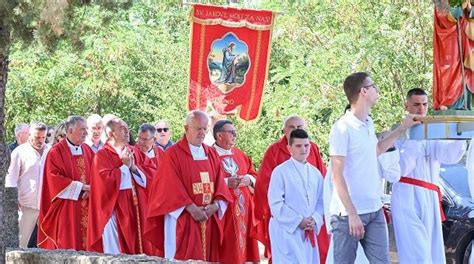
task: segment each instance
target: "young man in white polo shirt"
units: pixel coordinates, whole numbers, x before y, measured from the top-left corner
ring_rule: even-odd
[[[354,263],[359,240],[370,263],[389,263],[388,250],[388,236],[386,223],[383,214],[380,196],[381,190],[381,177],[378,171],[377,156],[384,152],[394,144],[395,140],[409,128],[418,122],[414,121],[414,115],[408,115],[403,119],[402,124],[383,140],[378,141],[374,131],[373,121],[369,115],[371,107],[375,104],[381,93],[368,74],[360,72],[349,75],[344,82],[344,91],[349,102],[350,110],[333,125],[330,136],[330,152],[334,190],[330,205],[331,225],[333,229],[334,255],[334,263]]]

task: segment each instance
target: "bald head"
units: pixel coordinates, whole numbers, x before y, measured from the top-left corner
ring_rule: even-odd
[[[201,146],[207,132],[209,120],[207,115],[205,112],[198,110],[194,110],[189,112],[186,118],[185,122],[185,126],[184,126],[186,134],[186,138],[189,144],[196,146]]]
[[[107,122],[106,127],[106,132],[109,140],[118,146],[124,145],[125,144],[129,142],[129,131],[128,126],[122,119],[118,118],[112,118]]]
[[[300,117],[296,115],[293,115],[289,116],[284,120],[283,131],[288,140],[292,131],[296,129],[305,129],[305,124],[304,120]]]

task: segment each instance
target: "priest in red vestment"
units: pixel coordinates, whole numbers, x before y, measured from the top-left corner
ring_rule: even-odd
[[[38,247],[49,249],[65,249],[86,250],[86,243],[89,195],[90,185],[90,171],[92,160],[94,154],[88,145],[84,143],[87,135],[87,129],[86,120],[79,116],[69,116],[66,121],[66,129],[67,133],[66,138],[61,140],[58,144],[54,145],[48,154],[45,164],[39,216]]]
[[[291,156],[287,147],[290,133],[297,128],[304,128],[306,123],[298,116],[294,115],[285,119],[283,130],[284,136],[277,142],[268,147],[264,155],[257,178],[254,197],[255,207],[255,216],[257,220],[257,224],[252,231],[252,235],[265,245],[265,255],[271,259],[271,250],[268,229],[271,216],[267,197],[269,184],[272,171],[277,166],[290,158]],[[318,169],[324,177],[326,173],[326,168],[320,154],[318,146],[311,141],[311,148],[307,161]],[[320,257],[320,263],[325,263],[330,241],[324,223],[317,238]]]
[[[156,135],[156,128],[150,124],[142,124],[138,130],[137,142],[133,149],[134,158],[136,164],[145,175],[148,183],[150,184],[157,173],[160,158],[163,154],[163,150],[155,145]],[[147,199],[149,188],[136,188],[139,194],[141,207],[139,207],[141,210],[140,214],[144,216],[140,218],[142,229],[142,238],[143,236],[145,221],[145,217],[147,213],[148,204]],[[157,250],[159,249],[149,241],[143,238],[143,250],[145,254],[163,257],[164,252]],[[164,239],[163,234],[159,234],[159,238]]]
[[[144,199],[140,194],[145,192],[137,191],[141,188],[146,188],[147,180],[144,174],[135,164],[132,148],[128,145],[129,131],[127,124],[119,118],[113,118],[106,123],[106,130],[108,139],[103,149],[99,150],[94,157],[92,167],[87,248],[92,251],[116,254],[122,253],[131,254],[139,254],[144,252],[141,234],[142,227],[140,222],[141,214],[144,210],[140,201]]]
[[[213,134],[216,142],[213,146],[216,150],[221,160],[225,173],[225,180],[234,201],[229,207],[224,216],[224,239],[220,249],[220,262],[225,263],[234,263],[239,264],[247,262],[259,262],[260,260],[257,240],[250,237],[250,229],[254,224],[253,185],[256,175],[251,159],[241,150],[235,147],[234,148],[237,136],[236,129],[231,121],[227,120],[218,120],[213,127]]]
[[[232,199],[223,178],[223,173],[220,161],[214,149],[202,143],[205,137],[209,121],[207,116],[203,111],[195,110],[188,114],[185,125],[185,136],[167,150],[160,161],[157,175],[154,179],[150,192],[148,213],[145,231],[145,236],[158,247],[164,250],[165,257],[181,260],[191,259],[218,262],[220,257],[218,251],[222,238],[222,217]],[[164,241],[160,241],[159,236],[164,231]],[[164,217],[164,226],[161,222]]]

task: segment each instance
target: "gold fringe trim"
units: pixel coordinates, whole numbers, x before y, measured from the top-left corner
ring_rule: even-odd
[[[192,16],[190,21],[203,25],[222,25],[224,26],[233,28],[246,27],[250,29],[257,30],[268,30],[272,29],[273,23],[268,25],[259,25],[251,23],[246,20],[238,21],[240,22],[228,21],[220,18],[212,19],[202,19]]]
[[[45,239],[37,244],[39,246],[45,242],[46,242],[46,240],[50,239],[53,243],[56,249],[58,249],[59,248],[56,242],[52,237],[48,236],[48,235],[44,230],[42,224],[39,225],[40,229],[40,233],[41,231],[46,237]]]

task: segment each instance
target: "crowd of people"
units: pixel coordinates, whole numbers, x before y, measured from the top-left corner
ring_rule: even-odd
[[[131,144],[129,127],[125,121],[114,115],[99,116],[95,114],[88,117],[70,116],[53,131],[43,123],[19,124],[15,130],[16,141],[11,146],[11,162],[6,179],[6,187],[18,187],[19,217],[19,247],[39,247],[47,249],[74,249],[116,254],[144,254],[182,260],[202,260],[226,263],[260,262],[258,240],[265,246],[265,256],[275,263],[353,263],[357,260],[372,263],[389,263],[387,220],[381,201],[383,179],[393,182],[392,206],[395,235],[400,263],[445,263],[441,224],[442,219],[436,187],[440,163],[449,164],[458,162],[464,154],[467,144],[462,141],[413,141],[401,137],[410,127],[419,123],[415,118],[427,114],[428,96],[424,90],[417,88],[408,91],[405,107],[408,113],[397,128],[377,138],[370,112],[380,96],[380,92],[368,73],[358,72],[346,77],[343,86],[349,106],[332,128],[329,140],[329,166],[327,170],[317,144],[311,141],[302,118],[295,115],[284,118],[282,138],[267,148],[257,174],[249,156],[236,147],[237,131],[233,123],[225,119],[211,121],[207,114],[199,110],[190,111],[184,119],[185,134],[175,143],[170,139],[171,129],[165,120],[152,124],[144,123],[139,128],[136,143]],[[214,143],[203,143],[210,134]]]

